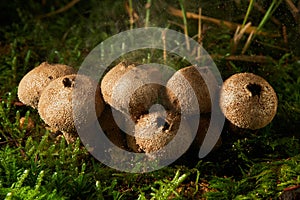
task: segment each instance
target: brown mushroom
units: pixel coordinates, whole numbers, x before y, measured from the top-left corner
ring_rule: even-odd
[[[239,73],[233,75],[226,80],[225,81],[222,87],[220,95],[220,105],[221,109],[225,116],[231,123],[240,128],[249,129],[253,130],[262,128],[271,122],[274,117],[276,113],[278,101],[274,90],[270,84],[266,80],[259,76],[251,73]]]
[[[33,69],[24,76],[20,82],[18,88],[18,96],[19,100],[25,104],[30,106],[36,109],[38,106],[39,99],[41,94],[43,90],[49,83],[57,78],[70,74],[72,74],[76,73],[74,69],[73,68],[66,65],[58,64],[53,64],[53,65],[46,62],[43,62],[37,67]]]
[[[140,152],[144,152],[149,155],[153,153],[155,154],[171,142],[170,147],[172,151],[167,153],[163,151],[159,152],[157,156],[163,159],[176,159],[187,150],[189,146],[192,139],[192,135],[190,133],[190,129],[185,121],[181,121],[180,116],[176,115],[175,117],[172,113],[156,112],[152,112],[145,115],[140,118],[135,126],[134,139],[136,144],[138,148],[134,147],[131,149],[136,149]],[[178,132],[180,126],[182,126],[180,136],[175,137]],[[135,145],[133,142],[131,144]]]
[[[41,117],[45,122],[46,124],[63,132],[66,139],[68,143],[74,142],[77,137],[76,128],[75,124],[83,128],[94,122],[94,116],[95,114],[98,118],[102,112],[104,108],[104,103],[100,94],[100,88],[98,84],[93,80],[86,76],[82,75],[69,75],[58,78],[50,83],[44,90],[41,95],[40,100],[38,106],[38,111]],[[76,102],[72,101],[72,99],[74,100],[73,92],[76,86],[76,95],[80,95],[76,100]],[[78,118],[72,119],[75,117],[74,112],[73,105],[76,105],[76,117]],[[95,102],[95,107],[91,108],[85,105],[90,105]]]
[[[183,114],[190,115],[202,113],[207,113],[211,112],[211,100],[210,96],[215,94],[215,90],[213,94],[210,94],[207,86],[203,76],[206,76],[209,81],[208,85],[209,84],[215,84],[217,87],[217,82],[209,68],[205,67],[197,68],[193,66],[189,66],[179,70],[171,77],[166,86],[167,88],[166,92],[170,102],[173,106],[175,110],[179,111]],[[198,102],[199,107],[195,107],[198,105],[194,102]],[[201,74],[197,71],[200,70]]]
[[[108,105],[106,105],[103,112],[102,113],[98,119],[102,130],[114,145],[123,149],[127,149],[126,148],[127,145],[125,136],[121,131],[118,123],[122,123],[123,119],[121,118],[122,114],[123,113],[120,113],[116,110]],[[119,118],[117,119],[115,119],[113,113],[113,112],[117,112],[118,113],[117,117]]]
[[[112,105],[112,99],[111,101],[113,89],[117,83],[120,78],[127,72],[136,67],[136,65],[135,64],[131,64],[127,62],[121,62],[107,72],[103,78],[101,82],[101,90],[103,97],[104,101],[109,104]]]
[[[161,87],[161,85],[154,83],[157,82],[153,79],[159,78],[160,74],[158,70],[154,69],[145,69],[136,67],[132,69],[125,74],[119,79],[111,90],[112,91],[110,105],[116,109],[128,115],[135,121],[142,115],[147,113],[151,106],[159,101],[159,94]]]

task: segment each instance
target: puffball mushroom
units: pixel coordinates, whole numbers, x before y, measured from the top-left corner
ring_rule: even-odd
[[[119,77],[120,72],[116,72],[118,80],[110,87],[110,94],[109,98],[106,97],[107,101],[112,107],[121,112],[131,117],[135,121],[143,114],[148,113],[149,108],[158,101],[159,97],[159,93],[161,86],[155,83],[156,81],[155,79],[160,77],[160,73],[159,70],[153,69],[146,69],[137,67],[133,67],[127,72],[125,68],[126,73]],[[101,85],[104,90],[110,82],[106,81],[107,77],[111,77],[110,71],[105,76],[102,81]],[[118,67],[111,70],[123,70],[123,67],[116,66]]]
[[[271,122],[274,117],[276,113],[277,107],[278,102],[276,94],[274,90],[270,84],[260,76],[250,73],[239,73],[233,75],[226,80],[223,84],[220,95],[220,105],[221,109],[225,116],[231,123],[240,128],[249,129],[253,130],[262,128]]]
[[[101,91],[105,102],[111,105],[112,103],[112,99],[111,101],[113,89],[120,78],[127,72],[136,67],[136,65],[125,62],[121,62],[115,66],[106,73],[101,82]]]
[[[28,105],[36,109],[38,106],[39,99],[41,94],[43,90],[49,83],[57,78],[70,74],[72,74],[76,73],[74,69],[71,67],[66,65],[60,64],[53,64],[53,65],[46,62],[43,62],[37,67],[33,69],[24,76],[20,82],[18,88],[18,97],[20,101],[26,105]]]
[[[199,109],[201,113],[207,113],[211,112],[211,100],[210,96],[215,94],[210,94],[207,86],[202,76],[207,76],[211,82],[208,84],[217,84],[217,83],[212,73],[208,67],[203,67],[199,68],[201,75],[197,68],[193,66],[189,66],[181,69],[176,72],[169,80],[166,85],[167,89],[167,95],[172,106],[173,105],[175,110],[179,111],[181,109],[181,113],[189,115],[198,114]],[[196,107],[195,101],[198,101],[199,108]],[[178,99],[180,99],[182,103],[180,106]],[[192,97],[198,98],[196,99]]]
[[[64,136],[68,143],[74,142],[77,137],[75,122],[84,128],[84,126],[88,126],[89,124],[94,122],[95,111],[98,118],[104,109],[104,103],[100,94],[100,88],[98,84],[93,80],[86,76],[73,74],[58,78],[52,81],[44,90],[41,95],[40,100],[38,104],[38,111],[41,117],[46,124],[63,132]],[[75,89],[75,83],[76,85],[76,91],[79,91],[75,94],[81,95],[77,99],[76,106],[80,106],[77,109],[79,114],[76,115],[77,118],[73,119],[73,104],[72,100],[74,96],[73,97],[73,92]],[[91,107],[85,105],[90,105],[95,103],[95,107],[89,108]]]
[[[157,156],[164,156],[163,159],[177,158],[177,154],[181,152],[184,153],[189,146],[189,142],[193,139],[188,126],[184,121],[181,121],[180,116],[176,115],[175,116],[171,113],[157,112],[152,112],[141,117],[138,121],[135,126],[135,130],[134,134],[135,144],[131,140],[131,145],[137,145],[130,148],[136,149],[140,152],[144,152],[147,154],[156,152],[160,150],[172,141],[173,143],[171,144],[172,152],[165,155],[163,151],[162,154]],[[183,131],[179,137],[174,141],[175,134],[178,134],[179,126],[182,125],[181,131]]]

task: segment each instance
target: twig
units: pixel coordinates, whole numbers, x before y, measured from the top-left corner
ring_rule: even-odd
[[[166,31],[163,31],[162,34],[163,48],[163,57],[164,63],[165,65],[167,61],[167,57],[166,42]]]
[[[200,58],[201,54],[202,38],[202,25],[201,20],[202,10],[203,9],[199,8],[199,13],[198,28],[198,43],[201,45],[198,47],[197,54],[197,58]]]
[[[295,6],[291,0],[285,0],[285,1],[289,8],[292,14],[296,21],[300,20],[298,19],[299,17],[299,11],[297,7]]]
[[[250,55],[252,56],[244,55],[235,55],[229,56],[215,55],[210,56],[214,59],[223,59],[231,61],[241,61],[245,62],[260,63],[271,63],[269,62],[275,63],[275,60],[271,57],[256,55]]]
[[[249,35],[247,40],[243,48],[241,53],[242,55],[245,54],[245,53],[249,47],[251,43],[254,33],[255,32],[251,32],[250,35]]]
[[[227,21],[217,19],[201,15],[201,19],[205,21],[207,21],[216,24],[220,26],[223,25],[230,29],[231,30],[236,30],[238,26],[241,26],[241,24],[239,24]],[[262,35],[272,37],[279,37],[282,36],[278,33],[274,34],[266,32],[260,31],[258,33],[257,28],[258,27],[253,26],[249,26],[245,31],[245,33],[249,34],[253,31],[256,32],[257,35]],[[168,12],[174,16],[183,17],[181,11],[171,6],[168,7]],[[191,12],[186,12],[186,17],[188,18],[195,19],[199,19],[199,15]]]
[[[130,28],[131,30],[133,27],[133,25],[139,18],[138,14],[133,10],[132,0],[128,0],[130,1],[126,1],[125,4],[125,8],[128,14],[130,19],[129,18]]]
[[[59,9],[52,12],[48,13],[44,15],[39,16],[38,18],[41,18],[39,19],[43,18],[48,17],[64,12],[72,7],[81,0],[72,0],[72,1],[63,7]]]

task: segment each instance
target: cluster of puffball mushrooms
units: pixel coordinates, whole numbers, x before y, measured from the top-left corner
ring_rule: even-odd
[[[39,115],[47,125],[62,132],[67,142],[72,143],[78,138],[74,121],[81,122],[81,121],[94,123],[92,119],[81,118],[73,119],[72,106],[72,93],[75,81],[81,84],[80,91],[82,95],[81,102],[95,102],[95,109],[81,108],[87,116],[96,110],[99,124],[106,135],[114,144],[123,149],[138,153],[148,153],[155,152],[169,143],[176,135],[179,125],[183,126],[184,136],[179,142],[184,144],[190,136],[189,126],[194,123],[199,123],[198,130],[190,149],[195,150],[199,149],[204,138],[210,122],[211,102],[210,95],[219,95],[219,105],[224,115],[230,123],[239,128],[255,130],[263,127],[270,123],[276,114],[277,106],[277,99],[276,94],[270,84],[261,77],[251,73],[242,73],[234,74],[225,81],[217,94],[210,93],[203,78],[194,66],[182,68],[172,75],[165,87],[158,84],[147,84],[147,75],[154,77],[160,77],[159,71],[153,70],[145,73],[136,64],[121,62],[109,70],[102,79],[100,84],[86,76],[77,74],[73,68],[66,65],[43,62],[23,77],[19,84],[18,91],[19,101],[38,110]],[[120,123],[128,121],[128,115],[124,116],[117,124],[111,112],[119,112],[121,117],[126,108],[133,123],[123,131],[120,127]],[[194,107],[189,96],[193,91],[199,103],[199,108]],[[134,83],[139,81],[143,86],[134,91],[129,98],[126,92],[132,92]],[[151,109],[156,103],[164,106],[166,112],[162,112]],[[215,80],[208,68],[202,68],[203,72],[211,81]],[[193,115],[199,115],[199,109],[201,116],[200,121],[192,123]],[[179,113],[185,113],[187,117],[182,121]],[[123,76],[130,71],[130,75]],[[221,145],[219,140],[216,146]],[[97,88],[95,94],[94,88]],[[177,146],[175,150],[181,147]],[[188,88],[185,83],[189,84]]]

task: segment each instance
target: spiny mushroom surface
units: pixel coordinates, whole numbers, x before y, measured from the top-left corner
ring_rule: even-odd
[[[53,64],[53,65],[46,62],[43,62],[37,67],[33,69],[24,76],[20,82],[18,88],[18,96],[19,100],[25,104],[30,106],[36,109],[38,106],[39,99],[41,94],[43,90],[49,83],[57,78],[70,74],[73,74],[77,72],[71,67],[66,65],[60,64]]]
[[[84,126],[87,126],[95,121],[94,118],[95,114],[98,118],[104,109],[104,103],[100,94],[100,88],[98,84],[93,80],[86,76],[82,75],[69,75],[58,78],[50,83],[44,90],[41,95],[40,100],[38,106],[38,111],[41,117],[45,122],[46,124],[63,132],[65,136],[67,135],[66,141],[72,142],[77,138],[76,131],[75,122],[84,128]],[[76,102],[72,102],[73,97],[73,92],[76,86],[76,96]],[[74,120],[73,104],[77,106],[76,111],[76,117]],[[88,105],[92,105],[94,102],[95,106],[86,106]]]
[[[201,75],[197,68],[193,66],[189,66],[179,70],[171,77],[166,86],[167,88],[166,92],[170,102],[174,107],[175,110],[181,110],[180,112],[188,115],[199,114],[198,111],[202,113],[206,113],[211,112],[211,100],[210,96],[214,95],[215,91],[211,91],[214,93],[210,94],[207,86],[202,76],[208,77],[210,82],[207,84],[213,84],[217,87],[217,83],[212,73],[208,67],[203,67],[199,68]],[[194,102],[198,102],[199,107],[195,107],[198,105]],[[182,105],[179,105],[181,101]]]
[[[271,122],[274,117],[276,113],[277,107],[278,102],[276,94],[272,87],[266,80],[259,76],[251,73],[239,73],[233,75],[226,80],[225,81],[222,87],[220,95],[220,105],[221,109],[225,116],[231,123],[240,128],[250,129],[254,130],[257,129],[262,128]]]
[[[190,134],[190,130],[187,124],[183,121],[181,121],[179,116],[175,116],[171,113],[167,113],[165,117],[164,112],[152,112],[147,114],[140,118],[135,126],[134,139],[130,144],[135,146],[131,146],[131,148],[140,152],[150,153],[154,153],[160,150],[164,147],[170,142],[173,142],[170,147],[171,147],[172,151],[164,155],[164,153],[161,155],[168,159],[173,158],[177,158],[179,152],[184,153],[188,148],[192,139],[192,135]],[[178,134],[180,125],[182,126],[180,136],[176,137],[176,142],[174,137]],[[133,143],[135,139],[135,144]]]

